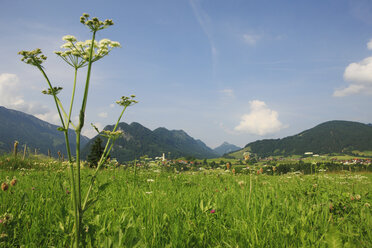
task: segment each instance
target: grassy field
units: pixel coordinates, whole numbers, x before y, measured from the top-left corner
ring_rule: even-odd
[[[84,227],[85,247],[344,247],[372,247],[372,194],[372,173],[352,173],[346,172],[334,174],[300,175],[289,174],[278,176],[250,174],[235,174],[221,169],[192,172],[170,173],[158,167],[147,169],[119,168],[102,170],[99,174],[98,183],[101,187],[101,191],[95,190],[97,202],[85,212]],[[4,159],[0,161],[0,183],[7,182],[9,189],[0,191],[0,247],[70,247],[72,221],[68,171],[64,165],[55,161],[28,160],[22,164]],[[90,178],[91,170],[84,167],[82,172],[84,188]],[[14,179],[18,180],[14,186],[9,183]]]

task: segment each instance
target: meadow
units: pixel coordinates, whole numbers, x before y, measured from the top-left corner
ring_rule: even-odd
[[[139,167],[120,166],[100,169],[93,194],[95,203],[84,212],[83,227],[83,243],[85,247],[372,247],[372,225],[371,204],[372,174],[368,172],[355,172],[343,171],[335,173],[320,173],[309,175],[292,173],[271,175],[252,173],[232,173],[233,166],[229,171],[222,168],[180,172],[159,166]],[[0,160],[0,183],[6,183],[8,187],[0,191],[0,247],[69,247],[72,242],[73,219],[68,165],[52,159],[30,158],[23,160],[4,155]],[[81,171],[83,193],[87,190],[92,170],[84,166]]]

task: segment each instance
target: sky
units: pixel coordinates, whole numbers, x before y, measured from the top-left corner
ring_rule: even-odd
[[[87,13],[100,19],[112,19],[116,24],[97,33],[97,40],[106,38],[120,42],[122,46],[111,51],[109,55],[93,64],[86,117],[83,133],[89,137],[96,135],[89,123],[93,123],[101,129],[116,122],[122,108],[114,103],[122,97],[135,94],[139,103],[127,109],[122,120],[128,123],[137,122],[152,130],[162,127],[172,130],[183,130],[196,139],[200,139],[213,149],[225,141],[242,147],[250,142],[261,139],[281,138],[298,133],[329,120],[343,120],[372,123],[372,7],[371,0],[280,0],[190,0],[82,1],[0,0],[0,106],[25,112],[52,123],[58,124],[58,117],[52,97],[41,94],[42,90],[48,88],[43,76],[36,68],[21,62],[17,51],[40,48],[48,58],[44,65],[47,74],[54,86],[64,87],[59,96],[66,110],[69,106],[73,82],[74,70],[52,52],[61,50],[64,35],[73,35],[79,40],[91,39],[91,32],[79,22],[81,14]],[[80,107],[87,69],[80,69],[78,79],[78,86],[73,118],[75,124]]]

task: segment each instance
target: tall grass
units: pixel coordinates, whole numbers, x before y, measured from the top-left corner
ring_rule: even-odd
[[[98,174],[96,179],[102,187],[92,191],[92,196],[98,199],[83,221],[83,244],[87,247],[330,247],[336,243],[346,247],[371,247],[372,241],[371,189],[372,174],[358,174],[346,173],[335,175],[326,174],[302,176],[289,175],[277,176],[232,174],[218,170],[213,170],[196,173],[169,173],[158,168],[154,170],[130,169],[104,170]],[[0,225],[0,246],[9,247],[23,246],[28,247],[67,247],[73,238],[69,230],[73,227],[70,211],[68,170],[49,169],[45,170],[0,171],[1,182],[17,177],[18,183],[0,194],[0,215],[9,214],[13,219],[6,225]],[[82,169],[82,185],[88,185],[90,170]]]

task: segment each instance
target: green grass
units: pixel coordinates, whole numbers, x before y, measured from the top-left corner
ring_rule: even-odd
[[[231,174],[222,170],[205,170],[200,172],[168,173],[159,168],[134,170],[130,169],[103,170],[99,173],[98,184],[105,190],[93,192],[98,202],[86,211],[84,226],[86,247],[330,247],[334,244],[341,244],[346,247],[372,247],[372,223],[371,206],[372,173],[351,173],[323,174],[303,176],[287,175],[279,176]],[[0,191],[0,216],[13,216],[6,225],[0,223],[0,247],[66,247],[70,245],[71,239],[70,232],[73,225],[70,200],[68,171],[63,165],[55,163],[49,167],[11,170],[0,167],[0,182],[8,181],[17,177],[18,183],[5,191]],[[82,169],[82,185],[88,185],[90,169]]]

